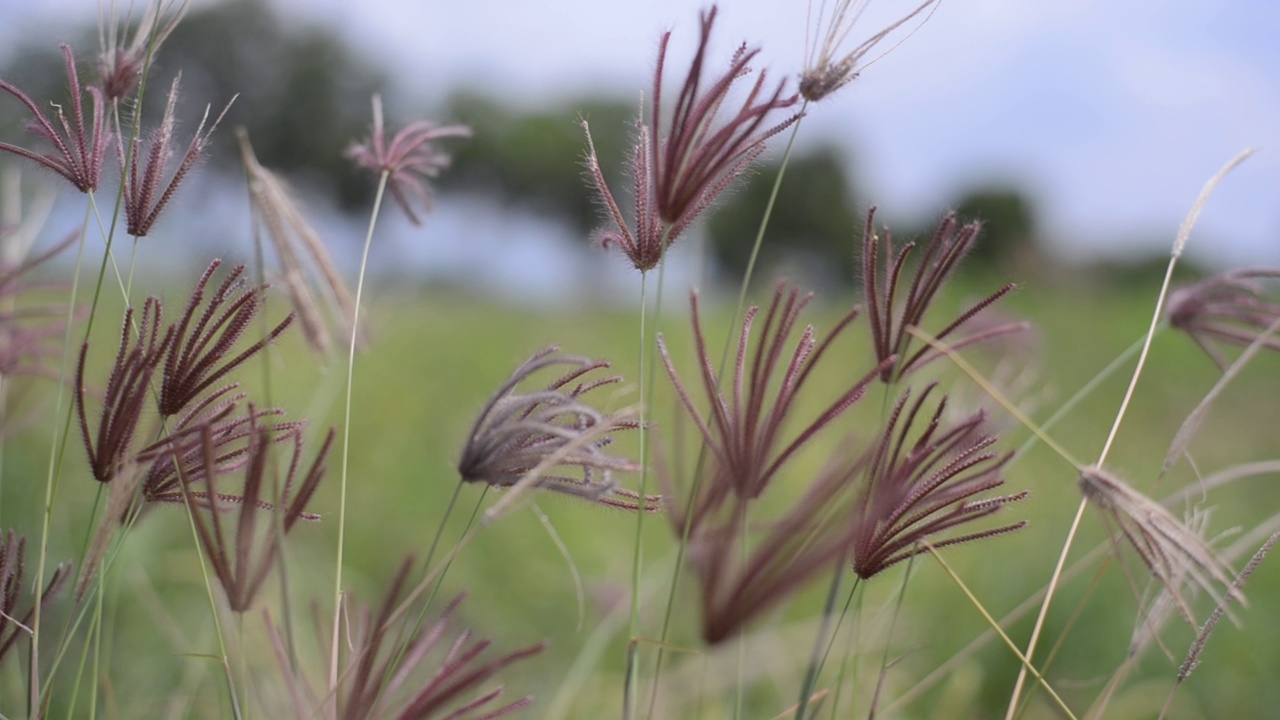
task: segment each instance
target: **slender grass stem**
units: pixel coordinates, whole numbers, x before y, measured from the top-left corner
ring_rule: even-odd
[[[74,406],[73,402],[68,405],[60,435],[56,415],[51,432],[50,449],[41,522],[41,538],[35,580],[27,706],[28,714],[33,717],[40,702],[40,655],[39,650],[45,570],[47,561],[49,536],[53,508],[61,475],[61,467]],[[62,408],[71,352],[71,341],[86,236],[91,209],[86,205],[85,217],[82,222],[72,283],[67,304],[66,330],[64,334],[57,388],[53,407]],[[94,313],[90,312],[85,338],[92,327]],[[98,288],[100,289],[105,263],[99,273]],[[95,290],[95,309],[98,294]]]
[[[891,617],[880,667],[868,714],[868,720],[873,720],[876,714],[884,684],[890,664],[889,660],[890,650],[898,621],[901,616],[905,601],[908,584],[917,555],[913,554],[907,561],[907,566],[904,572],[902,585],[899,590],[895,605],[895,609]]]
[[[200,551],[200,539],[195,517],[196,508],[192,502],[190,493],[184,490],[184,506],[187,511],[187,517],[201,572],[202,580],[209,603],[210,612],[218,645],[218,658],[222,666],[229,698],[235,719],[242,720],[242,714],[232,668],[230,662],[224,635],[221,627],[220,616],[216,599],[209,577],[208,566],[203,552]],[[189,481],[184,472],[182,463],[175,458],[175,470],[184,489],[189,487]]]
[[[278,567],[280,582],[280,613],[284,627],[284,644],[289,662],[289,670],[296,671],[298,666],[297,640],[294,636],[293,621],[293,603],[289,601],[289,563],[284,561],[288,551],[288,538],[284,532],[284,521],[276,511],[271,516],[271,532],[275,537],[275,546],[280,548],[280,561]],[[266,250],[262,241],[262,231],[256,213],[251,213],[250,233],[253,238],[253,262],[257,269],[257,284],[261,287],[266,287]],[[269,344],[262,347],[259,363],[262,373],[262,398],[266,407],[275,407],[275,394],[271,380],[271,354],[273,347]],[[279,507],[283,489],[280,485],[278,468],[273,467],[271,474],[271,501]],[[263,337],[267,337],[272,328],[265,310],[269,300],[265,293],[262,297],[263,311],[259,315],[259,327]],[[252,191],[248,195],[248,204],[253,205]],[[246,167],[246,184],[251,181]],[[270,459],[275,465],[275,456],[270,454]]]
[[[359,336],[359,319],[370,249],[378,216],[390,174],[389,170],[383,170],[379,178],[362,253],[355,298],[355,308],[349,345],[344,410],[341,462],[339,508],[334,593],[334,610],[329,682],[331,695],[336,703],[336,696],[340,634],[342,581],[344,556],[346,511],[351,427],[351,414],[355,353]]]
[[[643,560],[643,527],[646,513],[643,506],[645,502],[647,471],[647,439],[645,393],[647,387],[645,372],[649,355],[649,345],[646,325],[648,272],[642,270],[639,295],[638,382],[638,394],[642,400],[638,413],[640,480],[639,491],[641,508],[637,513],[635,535],[633,544],[627,653],[623,692],[623,719],[629,720],[635,716],[636,706],[635,687],[638,677],[637,646],[635,642],[639,632],[640,600],[640,583]]]
[[[811,697],[816,687],[825,654],[824,643],[831,628],[831,623],[840,594],[840,587],[846,561],[845,556],[840,556],[837,561],[836,568],[832,575],[832,580],[825,600],[822,614],[809,662],[801,688],[800,695],[795,715],[795,720],[805,720]]]
[[[1023,667],[1042,685],[1065,715],[1072,720],[1077,719],[1065,702],[1032,664],[1029,658],[1020,652],[1018,648],[958,575],[932,545],[924,540],[922,544],[938,562],[947,574],[966,596],[972,605],[983,617],[1018,659]]]
[[[437,577],[411,628],[402,627],[395,645],[397,649],[394,659],[386,666],[387,681],[379,686],[379,696],[389,686],[389,682],[396,672],[410,644],[412,638],[416,637],[425,620],[428,611],[449,568],[447,564]],[[461,479],[456,484],[445,511],[438,524],[437,529],[423,562],[424,581],[431,570],[431,563],[448,520],[452,514],[464,483]],[[463,531],[464,536],[470,529],[477,517],[488,489],[487,484],[479,497],[466,526]]]
[[[210,611],[217,640],[219,653],[218,659],[222,667],[228,693],[234,716],[236,720],[243,720],[235,682],[223,634],[215,595],[210,582],[207,565],[203,553],[197,551],[196,555],[199,562],[206,592],[210,605]],[[194,543],[199,543],[199,538],[196,530],[194,518],[189,514],[190,524]],[[195,513],[195,508],[188,501],[187,506],[189,513]]]
[[[51,439],[49,469],[47,474],[39,556],[35,586],[31,643],[31,661],[28,686],[28,713],[35,717],[35,709],[40,705],[39,644],[45,565],[47,560],[49,525],[61,475],[61,467],[74,409],[74,401],[68,407],[60,436],[57,430],[56,415]],[[58,387],[53,408],[61,407],[70,357],[70,344],[85,243],[90,214],[98,215],[94,191],[86,192],[88,203],[81,226],[72,284],[67,303],[67,329],[64,336]],[[96,314],[107,263],[111,256],[112,241],[124,200],[124,186],[122,182],[117,192],[110,228],[104,232],[105,246],[84,334],[85,342],[90,337]],[[147,90],[159,25],[157,21],[147,44],[134,103],[141,108]],[[122,167],[128,167],[134,155],[141,129],[142,113],[137,111],[134,116]],[[112,112],[119,141],[124,142],[124,136],[120,131],[118,100],[112,102]]]
[[[865,586],[860,583],[855,582],[851,589],[848,597],[831,635],[831,640],[824,655],[824,663],[839,635],[844,618],[848,616],[855,596],[859,598],[859,607],[855,612],[852,625],[849,631],[840,667],[837,673],[837,679],[832,701],[832,720],[837,720],[845,678],[852,677],[856,678],[856,672],[850,673],[849,668],[855,656],[854,649],[857,637],[862,603],[865,596]]]
[[[744,682],[746,658],[746,647],[747,643],[745,631],[740,630],[735,641],[737,645],[736,672],[736,677],[733,708],[733,720],[741,720],[742,716],[745,691]],[[740,545],[740,561],[743,568],[747,567],[750,553],[748,533],[750,508],[750,504],[743,504],[742,513]]]
[[[102,646],[102,630],[104,622],[103,608],[106,585],[105,581],[97,583],[95,595],[95,605],[92,638],[93,653],[90,689],[90,719],[96,718],[96,712],[98,704],[98,689],[100,673]]]

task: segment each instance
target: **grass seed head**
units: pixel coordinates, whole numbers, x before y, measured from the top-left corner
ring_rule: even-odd
[[[471,128],[461,125],[441,126],[425,121],[417,121],[409,124],[387,139],[380,95],[374,95],[372,99],[373,120],[370,135],[363,142],[350,144],[344,155],[357,166],[378,175],[387,174],[387,189],[413,224],[420,225],[422,221],[414,206],[429,212],[433,205],[433,197],[428,182],[450,166],[450,156],[435,149],[433,143],[441,139],[453,137],[471,137]]]
[[[506,380],[482,410],[472,428],[457,467],[463,482],[481,482],[496,488],[511,488],[526,480],[526,475],[556,456],[558,461],[532,481],[535,487],[623,509],[656,511],[660,498],[640,496],[619,486],[612,473],[637,471],[640,466],[630,459],[606,453],[615,432],[639,427],[626,413],[606,413],[582,401],[582,396],[595,389],[623,381],[619,376],[587,378],[590,373],[609,367],[606,362],[559,354],[558,348],[549,347],[533,355]],[[547,369],[568,369],[541,389],[520,392],[517,387]]]
[[[97,189],[106,154],[114,136],[107,131],[104,116],[104,101],[102,91],[96,87],[83,88],[80,83],[73,54],[69,46],[64,44],[62,48],[64,56],[70,92],[71,119],[66,116],[62,104],[57,104],[56,125],[28,95],[7,81],[0,79],[0,89],[14,97],[28,109],[32,118],[26,129],[52,146],[53,152],[41,153],[0,141],[0,152],[5,152],[30,161],[64,178],[80,191],[87,193]],[[90,121],[86,122],[84,99],[85,92],[90,96],[91,112]]]

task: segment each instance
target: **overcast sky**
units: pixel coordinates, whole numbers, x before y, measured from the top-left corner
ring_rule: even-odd
[[[940,211],[969,181],[1005,177],[1031,189],[1042,210],[1045,229],[1062,255],[1117,251],[1117,240],[1168,241],[1206,179],[1246,146],[1260,151],[1221,186],[1202,217],[1192,250],[1228,262],[1280,262],[1280,38],[1280,3],[1264,0],[1224,2],[1177,0],[943,0],[930,21],[853,84],[811,110],[802,135],[837,138],[850,147],[867,200],[876,202],[888,217]],[[291,12],[338,24],[362,50],[392,66],[415,91],[439,96],[460,85],[476,86],[541,103],[596,88],[639,97],[647,90],[659,32],[674,29],[672,66],[688,56],[702,3],[682,0],[621,3],[604,0],[371,0],[280,0]],[[805,65],[806,3],[801,0],[723,0],[716,34],[720,57],[744,39],[764,46],[759,66],[794,75]],[[53,0],[37,8],[25,0],[0,0],[10,31],[56,38],[66,18],[96,14],[96,0]],[[873,3],[851,36],[851,45],[913,7],[914,3],[880,0]]]

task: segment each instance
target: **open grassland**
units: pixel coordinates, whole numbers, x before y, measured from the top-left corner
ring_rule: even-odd
[[[454,465],[475,413],[510,370],[535,351],[553,342],[571,353],[607,358],[629,382],[608,401],[619,407],[638,401],[635,314],[592,306],[546,314],[455,296],[385,290],[370,303],[370,349],[358,359],[355,376],[347,536],[347,584],[356,595],[376,600],[407,549],[425,554],[458,480]],[[543,493],[534,503],[486,527],[459,553],[444,582],[444,596],[466,590],[465,619],[512,648],[548,637],[552,648],[536,662],[513,666],[503,679],[509,687],[528,688],[539,697],[535,717],[616,717],[622,683],[634,516]],[[208,608],[189,526],[180,510],[163,508],[129,537],[110,574],[104,636],[107,686],[121,691],[101,700],[110,717],[158,717],[178,687],[206,717],[226,717],[225,691],[207,653],[215,652]],[[961,660],[929,689],[915,687],[988,627],[937,563],[924,556],[865,583],[857,627],[843,626],[833,659],[852,648],[848,670],[863,708],[885,660],[890,663],[880,704],[888,717],[991,717],[1003,711],[1018,662],[997,639]],[[1108,466],[1159,498],[1232,462],[1274,457],[1280,436],[1280,380],[1275,358],[1264,356],[1218,401],[1186,460],[1152,487],[1177,426],[1218,377],[1218,370],[1189,341],[1168,331],[1161,332]],[[1032,417],[1043,420],[1146,331],[1155,286],[1117,290],[1027,287],[1011,297],[1005,309],[1036,320],[1037,374],[1026,395]],[[1009,466],[1007,488],[1031,490],[1031,498],[1004,511],[1032,522],[1012,536],[945,551],[948,559],[995,618],[1003,617],[1044,587],[1080,496],[1071,466],[1037,443]],[[1046,633],[1055,658],[1045,674],[1073,707],[1085,708],[1124,659],[1140,602],[1131,587],[1150,593],[1145,568],[1128,550],[1090,562],[1060,591]],[[1273,616],[1280,578],[1269,560],[1250,582],[1248,594],[1262,600],[1235,612],[1243,627],[1218,630],[1170,718],[1267,717],[1280,705],[1280,625]],[[805,666],[826,582],[816,583],[755,630],[748,640],[749,717],[766,717],[793,703],[797,678]],[[687,580],[677,594],[676,621],[662,689],[677,717],[727,718],[738,649],[732,642],[710,656],[702,651],[695,622],[697,593]],[[248,387],[311,422],[311,435],[340,420],[343,359],[319,367],[294,333],[240,373]],[[311,506],[326,520],[299,528],[289,537],[287,575],[303,661],[319,667],[326,651],[314,646],[306,598],[331,592],[337,487],[332,474]],[[28,427],[6,443],[0,513],[3,523],[35,534],[48,454],[48,423]],[[1162,702],[1193,633],[1175,619],[1164,636],[1172,661],[1157,648],[1147,653],[1111,705],[1109,717],[1148,717]],[[1273,474],[1192,501],[1212,509],[1209,534],[1223,548],[1280,507],[1280,489]],[[1132,369],[1129,362],[1075,408],[1049,433],[1085,463],[1096,459]],[[61,485],[51,558],[77,557],[89,533],[97,489],[74,442]],[[644,634],[657,634],[674,560],[675,540],[665,516],[652,514],[646,528]],[[250,612],[227,635],[246,649],[240,676],[256,678],[267,696],[275,667],[258,612]],[[687,457],[697,449],[676,420],[671,389],[660,369],[652,416],[666,457]],[[861,325],[835,350],[850,362],[826,361],[803,403],[816,408],[844,368],[867,368],[867,334]],[[878,385],[800,467],[818,468],[823,448],[870,431],[885,405]],[[673,298],[659,321],[677,363],[691,372],[687,304]],[[491,505],[498,493],[467,486],[443,535],[450,548],[477,507]],[[945,361],[928,369],[958,399],[993,404]],[[808,318],[821,333],[855,299],[826,297],[811,309]],[[94,367],[103,368],[118,327],[114,309],[100,315]],[[1073,560],[1107,540],[1097,515],[1089,512]],[[718,349],[733,309],[728,303],[711,303],[707,324]],[[1004,448],[1020,447],[1031,435],[1010,418],[1000,440]],[[22,697],[13,666],[0,671],[0,697]],[[1021,644],[1035,610],[1003,625]],[[1041,692],[1023,717],[1058,717]],[[642,686],[647,694],[655,647],[642,643]],[[273,579],[265,604],[277,620],[282,613],[279,584]],[[767,501],[786,504],[795,495],[784,476]],[[952,305],[986,286],[971,281],[952,289]],[[996,360],[988,349],[973,353],[973,360],[992,373]],[[914,575],[900,606],[897,598],[907,571]],[[634,437],[620,451],[634,455]]]

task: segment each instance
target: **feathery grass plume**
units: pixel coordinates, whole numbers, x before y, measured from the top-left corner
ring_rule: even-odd
[[[250,404],[246,412],[238,413],[239,403],[247,396],[233,384],[213,393],[192,406],[178,421],[166,437],[138,452],[139,462],[148,463],[142,482],[141,497],[144,503],[185,502],[178,473],[179,465],[172,462],[175,454],[182,458],[181,467],[186,468],[186,481],[193,485],[206,480],[206,466],[201,462],[205,450],[203,436],[206,431],[210,434],[215,455],[213,469],[217,475],[231,473],[243,467],[250,459],[250,450],[257,432],[265,430],[275,443],[283,443],[295,440],[307,426],[304,421],[265,422],[283,415],[284,411],[278,408],[257,408]],[[195,492],[193,497],[207,499],[207,493]]]
[[[927,0],[903,17],[876,33],[842,56],[838,56],[840,48],[869,4],[869,0],[834,0],[831,16],[827,16],[827,0],[822,0],[815,20],[813,16],[812,0],[809,1],[809,17],[815,29],[813,38],[807,38],[806,67],[800,78],[799,89],[801,96],[811,102],[820,101],[857,78],[869,63],[862,63],[863,58],[884,39],[928,8],[933,7],[922,23],[931,17],[939,0]],[[825,19],[827,25],[825,33],[820,29]]]
[[[162,175],[174,154],[173,137],[175,130],[175,113],[181,74],[173,79],[161,123],[152,132],[145,152],[136,147],[127,161],[123,144],[116,145],[120,164],[127,232],[132,236],[140,238],[146,236],[187,175],[199,161],[208,145],[210,137],[230,106],[230,102],[206,129],[209,113],[207,106],[204,114],[168,183],[162,187]],[[140,159],[145,155],[145,168],[139,173]]]
[[[36,375],[56,379],[59,375],[56,370],[45,366],[47,361],[58,356],[60,349],[60,339],[65,330],[67,311],[65,304],[28,304],[25,298],[43,291],[65,291],[65,284],[60,282],[29,280],[25,276],[69,247],[76,241],[77,236],[73,233],[41,254],[12,264],[0,258],[0,375],[7,376],[18,374]],[[0,228],[0,240],[7,234]]]
[[[0,536],[0,667],[4,658],[19,636],[24,633],[29,634],[34,607],[22,612],[19,608],[19,602],[24,594],[23,579],[25,568],[25,537],[16,535],[12,529],[7,529]],[[70,573],[70,563],[62,563],[55,568],[41,595],[41,604],[46,605],[61,590]]]
[[[1268,299],[1265,281],[1280,281],[1280,268],[1250,268],[1225,272],[1170,293],[1166,316],[1172,326],[1186,332],[1224,372],[1230,364],[1219,346],[1231,345],[1246,347],[1280,317],[1280,302]],[[1263,343],[1266,348],[1280,350],[1280,338],[1272,336]]]
[[[945,396],[938,401],[931,415],[922,414],[936,384],[930,384],[912,404],[910,389],[903,393],[893,408],[881,438],[869,457],[865,484],[856,503],[852,520],[855,535],[850,558],[853,571],[864,580],[925,550],[920,542],[927,539],[934,549],[964,543],[1008,533],[1025,527],[1025,521],[938,539],[939,534],[973,522],[1000,511],[1008,503],[1026,498],[1026,491],[1000,496],[978,496],[1005,484],[1000,472],[1013,453],[1001,455],[991,450],[997,439],[985,431],[986,412],[979,411],[952,425],[944,422],[947,400]],[[917,422],[924,422],[924,429],[917,429]]]
[[[440,126],[426,121],[417,121],[409,124],[393,135],[389,143],[386,138],[381,97],[375,93],[372,98],[373,119],[370,136],[362,142],[350,145],[344,155],[359,167],[365,168],[376,175],[388,174],[387,186],[394,199],[414,225],[421,225],[422,221],[413,208],[420,205],[423,212],[429,212],[433,206],[433,197],[428,181],[450,166],[450,156],[435,149],[432,142],[449,137],[469,138],[473,132],[465,125]]]
[[[903,276],[916,243],[910,241],[893,254],[892,234],[886,226],[882,236],[876,233],[874,220],[875,206],[869,210],[863,236],[861,257],[863,282],[870,329],[877,358],[882,362],[893,354],[900,359],[881,371],[883,382],[891,382],[943,355],[927,345],[909,355],[907,351],[913,340],[909,328],[919,326],[933,300],[975,242],[981,226],[979,221],[971,221],[960,226],[954,212],[946,215],[926,248],[907,285]],[[1015,285],[1010,283],[971,306],[933,336],[943,341],[988,307],[1014,289]],[[947,344],[953,350],[1026,329],[1026,323],[1012,322],[978,330]],[[885,263],[882,270],[880,260],[883,253]]]
[[[106,129],[103,114],[103,92],[97,87],[82,88],[76,71],[74,58],[70,47],[64,44],[62,48],[69,80],[71,120],[67,118],[61,105],[57,105],[57,126],[42,112],[37,104],[21,90],[7,81],[0,79],[0,88],[21,102],[33,116],[27,127],[29,132],[43,139],[53,146],[54,152],[43,154],[1,141],[0,150],[28,160],[63,177],[83,193],[97,189],[106,153],[113,136]],[[89,93],[92,107],[91,125],[86,125],[83,97],[84,92]]]
[[[512,487],[547,458],[568,448],[554,469],[536,478],[536,487],[622,509],[656,511],[662,499],[657,496],[640,497],[637,493],[621,487],[611,473],[638,471],[639,465],[631,460],[604,452],[615,431],[637,428],[637,423],[623,414],[602,412],[579,399],[594,389],[622,382],[621,376],[586,378],[589,373],[610,367],[607,362],[557,353],[559,348],[552,346],[537,352],[511,375],[484,407],[473,426],[457,467],[463,481],[482,482],[497,488]],[[546,369],[567,368],[566,372],[538,390],[517,393],[517,386]],[[567,473],[575,469],[581,472],[581,478]],[[592,436],[596,438],[582,443],[583,438]]]
[[[85,372],[89,342],[84,343],[80,352],[76,378],[76,410],[92,473],[99,482],[107,483],[114,479],[125,465],[135,462],[133,446],[139,422],[150,398],[151,380],[165,354],[174,343],[174,329],[170,326],[161,337],[161,302],[150,296],[145,302],[135,338],[132,308],[126,309],[118,352],[107,382],[100,419],[96,434],[90,431],[85,402]]]
[[[246,266],[240,264],[230,270],[197,319],[197,312],[205,298],[205,288],[222,261],[214,260],[199,279],[179,322],[170,327],[174,336],[166,356],[158,406],[161,416],[168,417],[178,413],[227,374],[268,345],[288,327],[295,316],[291,314],[262,337],[232,358],[226,359],[246,330],[250,328],[265,303],[266,284],[249,286],[241,278]]]
[[[328,720],[370,720],[393,717],[402,720],[486,720],[509,716],[532,704],[532,695],[502,704],[503,686],[481,692],[478,688],[510,665],[540,654],[546,647],[545,641],[494,658],[480,659],[493,642],[489,639],[473,640],[471,630],[464,630],[453,641],[443,645],[453,614],[466,596],[460,595],[453,599],[433,624],[417,629],[411,637],[404,638],[406,630],[399,624],[412,619],[413,613],[397,615],[395,610],[414,562],[412,555],[403,560],[388,592],[377,612],[368,606],[359,607],[343,643],[352,650],[343,656],[335,704],[317,696],[291,664],[283,640],[268,616],[266,622],[279,665],[285,675],[292,708],[298,720],[322,717]],[[326,636],[325,624],[317,620],[317,638]]]
[[[709,416],[704,418],[675,368],[661,332],[657,339],[660,356],[680,400],[698,428],[716,466],[709,483],[702,483],[691,510],[695,526],[732,497],[748,500],[758,498],[792,455],[859,399],[882,368],[878,367],[845,387],[829,390],[830,402],[815,417],[802,419],[802,427],[788,440],[786,426],[803,385],[835,339],[858,317],[857,309],[848,312],[819,343],[812,326],[806,326],[788,357],[784,347],[795,329],[799,316],[813,296],[779,283],[764,318],[763,327],[748,366],[748,350],[759,307],[747,309],[739,336],[731,378],[716,377],[700,317],[697,292],[691,293],[691,313],[694,338],[703,388],[710,403]],[[684,518],[675,517],[678,526],[683,526]],[[672,507],[677,516],[684,513]]]
[[[662,34],[654,77],[652,112],[648,124],[637,122],[637,140],[631,160],[636,227],[632,231],[604,178],[586,121],[582,122],[588,143],[587,173],[613,226],[596,232],[603,247],[617,246],[639,271],[646,271],[656,266],[667,248],[763,151],[767,140],[799,119],[796,113],[770,126],[776,112],[796,105],[797,96],[784,96],[786,81],[779,82],[771,93],[765,90],[767,75],[762,70],[734,116],[721,123],[717,115],[736,81],[752,73],[749,63],[761,52],[740,44],[724,73],[704,83],[704,66],[717,7],[701,13],[699,43],[672,113],[670,132],[662,134],[662,83],[670,32]]]
[[[280,263],[283,280],[309,346],[319,354],[326,355],[332,350],[333,342],[328,325],[333,322],[342,336],[350,337],[356,313],[353,299],[319,235],[307,220],[283,179],[260,165],[254,153],[246,131],[242,128],[236,128],[242,163],[247,176],[251,205],[270,239]],[[309,273],[300,256],[306,256],[322,281],[318,283],[319,293],[324,303],[322,308],[309,286]]]
[[[268,473],[274,473],[276,465],[271,457],[276,441],[271,428],[259,426],[251,405],[248,416],[248,445],[244,453],[244,481],[241,494],[221,492],[218,485],[223,461],[215,446],[214,428],[207,424],[200,428],[201,448],[197,465],[180,447],[173,448],[170,457],[176,467],[181,491],[192,516],[201,546],[226,594],[230,610],[239,613],[248,610],[279,555],[281,537],[289,532],[299,519],[319,520],[319,516],[304,511],[325,473],[325,462],[336,432],[331,429],[311,463],[298,481],[303,459],[303,439],[299,432],[286,436],[293,444],[292,455],[279,490],[278,504],[268,499],[276,480]],[[224,529],[223,516],[238,507],[234,540],[228,538],[229,531]],[[259,520],[259,512],[283,512],[279,532],[273,532],[272,522]],[[202,479],[208,491],[195,490],[196,479]]]
[[[1227,596],[1245,605],[1244,596],[1232,582],[1233,572],[1201,536],[1176,519],[1164,506],[1134,489],[1127,483],[1097,466],[1081,469],[1079,484],[1084,497],[1099,510],[1107,524],[1118,530],[1175,603],[1186,621],[1194,628],[1198,624],[1183,591],[1183,585],[1191,585],[1203,590],[1220,604]]]
[[[187,0],[177,3],[172,0],[154,0],[134,28],[132,39],[126,45],[121,42],[123,30],[119,22],[118,8],[115,2],[111,2],[111,17],[99,23],[99,39],[100,53],[98,61],[99,82],[106,99],[112,101],[125,99],[141,81],[143,66],[149,55],[153,59],[161,46],[180,22],[190,6]]]

